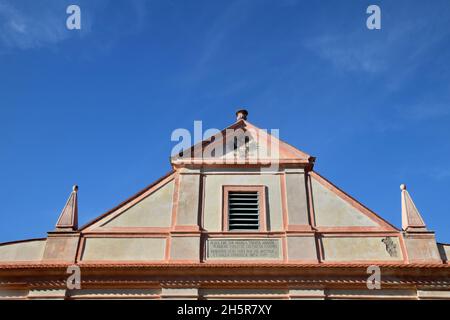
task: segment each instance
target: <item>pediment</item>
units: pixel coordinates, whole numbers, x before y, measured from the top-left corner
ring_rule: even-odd
[[[272,130],[260,129],[247,121],[242,119],[216,134],[189,148],[172,157],[171,162],[173,166],[192,165],[270,165],[275,163],[286,164],[313,164],[315,158],[301,151],[281,140],[277,136],[279,132]]]

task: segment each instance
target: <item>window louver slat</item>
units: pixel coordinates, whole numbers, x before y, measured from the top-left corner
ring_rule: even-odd
[[[254,192],[230,192],[228,196],[229,220],[229,230],[259,230],[259,195],[256,191]]]

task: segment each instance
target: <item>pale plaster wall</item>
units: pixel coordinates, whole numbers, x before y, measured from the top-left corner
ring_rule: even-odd
[[[416,291],[415,289],[379,289],[375,290],[363,289],[334,289],[312,288],[253,288],[249,289],[227,288],[207,288],[203,289],[193,288],[164,288],[132,289],[114,288],[67,290],[63,289],[36,289],[30,290],[4,289],[0,289],[0,300],[17,299],[63,299],[67,298],[74,299],[157,299],[196,299],[200,297],[207,299],[238,299],[243,298],[266,299],[354,299],[450,299],[450,291],[440,290],[431,290],[420,288]]]
[[[31,241],[28,241],[16,243],[1,245],[0,248],[0,261],[38,261],[42,259],[45,246],[46,240],[35,240]]]
[[[66,295],[66,289],[46,289],[34,288],[36,289],[31,289],[28,294],[28,299],[38,300],[42,300],[53,299],[61,300],[65,299]]]
[[[402,260],[402,253],[398,237],[390,237],[395,247],[396,255],[392,256],[387,252],[386,245],[382,241],[386,237],[324,237],[322,240],[324,255],[326,261],[355,261],[359,260],[364,261],[374,260],[379,261],[393,261]]]
[[[323,300],[325,297],[325,290],[323,289],[319,289],[299,288],[300,289],[295,288],[291,288],[289,291],[289,295],[291,300],[298,300],[302,299],[315,300]]]
[[[317,260],[317,253],[315,240],[314,236],[287,236],[287,248],[288,260]]]
[[[200,194],[200,174],[180,174],[180,178],[179,195],[177,216],[176,225],[198,225],[199,204]]]
[[[305,180],[305,176],[304,173],[291,173],[287,172],[285,178],[286,176],[286,188],[287,198],[288,216],[288,220],[289,224],[300,225],[309,225],[309,217],[307,200]]]
[[[450,291],[436,290],[417,290],[417,294],[420,300],[421,299],[450,299]]]
[[[198,299],[199,289],[197,288],[162,288],[161,294],[161,298],[164,299]]]
[[[83,261],[94,260],[141,261],[163,260],[165,255],[165,244],[166,240],[161,238],[87,238],[85,244],[82,259]]]
[[[267,192],[266,196],[268,199],[267,203],[268,207],[266,220],[268,229],[273,231],[282,230],[282,216],[280,175],[271,175],[267,174],[255,175],[245,175],[245,173],[241,175],[231,174],[218,174],[206,175],[205,184],[204,222],[204,228],[209,231],[222,231],[222,205],[223,199],[222,186],[227,185],[263,185],[267,187]]]
[[[25,289],[24,290],[16,289],[0,289],[0,300],[17,299],[26,298],[27,296],[29,291]]]
[[[321,299],[327,298],[332,299],[386,299],[390,300],[395,299],[409,299],[413,300],[420,299],[450,299],[450,291],[440,290],[416,289],[379,289],[375,290],[363,289],[334,289],[312,288],[255,288],[251,289],[215,288],[207,288],[203,289],[193,288],[164,288],[134,289],[128,289],[114,288],[69,290],[61,289],[48,289],[18,290],[11,289],[5,290],[0,290],[0,299],[23,299],[27,298],[32,299],[63,299],[67,298],[74,299],[157,299],[196,299],[200,297],[210,300],[215,299]]]
[[[190,288],[186,287],[188,288],[162,288],[162,289],[161,293],[165,295],[171,295],[169,296],[178,295],[176,296],[185,295],[197,295],[198,293],[198,288]]]
[[[319,226],[329,227],[336,226],[379,226],[376,222],[372,220],[348,203],[315,180],[311,179],[312,183],[314,207],[316,224]]]
[[[105,224],[106,227],[169,227],[171,224],[171,219],[174,185],[174,181],[172,180],[135,205]]]
[[[43,260],[48,261],[63,261],[74,262],[76,258],[76,254],[78,246],[79,240],[79,236],[67,236],[63,235],[59,236],[53,235],[47,238],[46,244],[43,256]]]
[[[170,260],[193,260],[198,261],[200,258],[200,237],[171,237],[171,241]]]
[[[72,290],[68,290],[67,295],[69,297],[72,299],[97,299],[101,298],[114,299],[153,299],[158,298],[161,292],[161,289],[122,289],[112,288],[110,289],[88,289]]]
[[[384,288],[371,290],[367,289],[329,289],[325,291],[327,298],[336,299],[356,299],[360,298],[375,299],[417,299],[417,294],[416,290],[410,289],[385,289]]]
[[[257,299],[264,299],[269,296],[272,298],[278,296],[287,298],[289,291],[288,289],[267,289],[269,288],[261,289],[256,288],[254,289],[200,289],[199,295],[207,299],[238,299],[243,297]]]
[[[405,238],[405,243],[408,254],[408,258],[410,262],[422,262],[427,261],[442,262],[441,257],[434,236],[431,238],[414,238],[414,236],[406,235]]]

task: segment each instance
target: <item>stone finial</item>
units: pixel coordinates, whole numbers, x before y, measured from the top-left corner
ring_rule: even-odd
[[[241,119],[243,120],[247,120],[248,112],[248,111],[244,109],[241,109],[237,111],[236,114],[237,121],[241,120]]]
[[[406,189],[406,185],[401,183],[400,187],[401,191],[402,217],[402,229],[405,231],[427,231],[426,225],[422,218],[411,197],[409,193]]]
[[[73,231],[77,230],[78,226],[78,200],[77,198],[78,186],[74,185],[71,193],[60,215],[56,224],[56,231]]]

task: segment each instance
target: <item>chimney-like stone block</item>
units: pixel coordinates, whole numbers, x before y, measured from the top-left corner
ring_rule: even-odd
[[[438,247],[436,241],[434,233],[430,232],[424,233],[413,233],[405,232],[404,235],[405,244],[408,256],[409,263],[442,263]]]
[[[79,241],[79,233],[49,233],[46,243],[43,258],[43,262],[69,262],[71,263],[76,261],[77,250]]]

